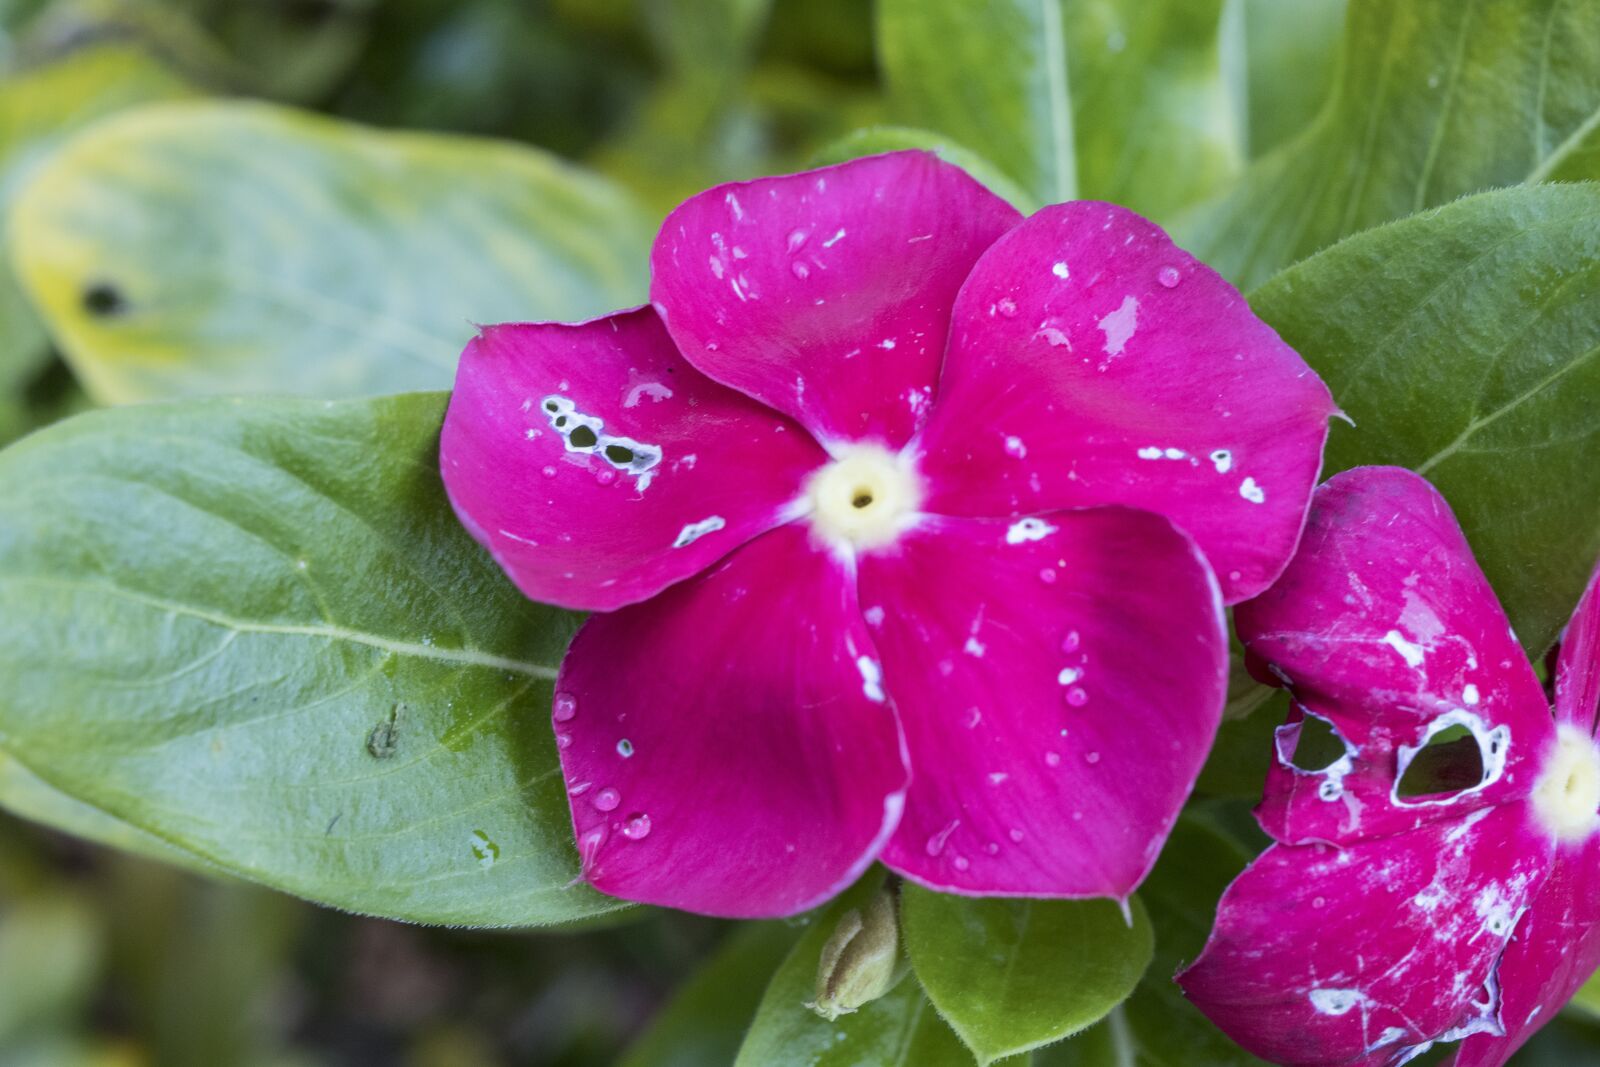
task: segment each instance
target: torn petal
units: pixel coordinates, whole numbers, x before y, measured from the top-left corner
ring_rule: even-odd
[[[1266,594],[1235,609],[1237,628],[1252,657],[1293,694],[1300,707],[1328,721],[1349,747],[1349,757],[1330,772],[1309,773],[1286,765],[1282,752],[1269,777],[1259,817],[1265,830],[1281,842],[1346,841],[1392,833],[1435,819],[1462,816],[1476,808],[1530,795],[1539,757],[1554,733],[1544,694],[1446,503],[1424,479],[1398,468],[1358,468],[1335,477],[1316,491],[1301,548],[1278,582]],[[1431,796],[1403,797],[1399,787],[1410,762],[1429,742],[1453,727],[1466,732],[1477,747],[1483,773],[1477,785]]]
[[[1429,823],[1409,832],[1341,847],[1320,844],[1272,846],[1231,885],[1219,906],[1215,927],[1202,955],[1177,978],[1189,998],[1230,1037],[1258,1056],[1283,1064],[1391,1063],[1415,1046],[1498,1031],[1505,976],[1497,973],[1500,955],[1544,881],[1552,846],[1533,826],[1525,804],[1480,809],[1458,821]]]
[[[1555,677],[1555,710],[1558,719],[1578,726],[1591,734],[1595,732],[1597,707],[1600,703],[1600,567],[1597,567],[1579,604],[1561,637]]]

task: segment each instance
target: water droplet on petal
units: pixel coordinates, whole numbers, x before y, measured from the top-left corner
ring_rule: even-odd
[[[1013,317],[1017,312],[1017,305],[1011,298],[1002,298],[996,303],[996,308],[1000,315],[1007,317]]]
[[[1044,759],[1047,765],[1051,767],[1058,767],[1061,763],[1061,757],[1059,753],[1052,751],[1046,753]]]
[[[1019,843],[1024,840],[1025,835],[1023,831],[1019,829],[1013,828],[1008,833],[1010,840],[1014,843]]]
[[[804,261],[796,260],[791,262],[791,271],[796,278],[802,280],[807,278],[810,273],[810,268]]]
[[[988,855],[993,856],[998,854],[1000,847],[998,843],[990,842],[985,845],[984,850]]]
[[[1098,752],[1090,752],[1085,755],[1085,761],[1092,765],[1096,764],[1100,761],[1101,757]]]
[[[1055,569],[1046,567],[1040,570],[1039,575],[1041,582],[1047,585],[1054,584],[1057,579],[1057,573]]]
[[[799,228],[790,231],[787,237],[787,251],[792,254],[804,246],[809,236],[809,231]]]
[[[929,837],[925,845],[925,851],[929,857],[938,857],[943,851],[947,840],[959,825],[959,820],[953,820],[941,830]]]
[[[596,482],[602,486],[610,486],[616,479],[616,471],[609,469],[601,469],[596,473],[595,478]]]
[[[554,478],[557,473],[556,468],[552,466],[545,466],[542,470],[543,475],[548,478]]]
[[[619,755],[624,758],[630,758],[634,753],[634,747],[631,741],[626,738],[618,740],[616,750]]]
[[[1081,687],[1074,686],[1066,692],[1065,699],[1068,704],[1074,707],[1080,707],[1088,702],[1088,695],[1085,690]]]
[[[620,794],[616,789],[607,787],[595,795],[592,802],[596,809],[603,812],[609,812],[615,810],[620,805]]]
[[[623,836],[631,840],[640,840],[648,836],[651,830],[651,820],[649,815],[645,813],[635,813],[626,820],[622,829]]]
[[[1081,641],[1078,631],[1073,630],[1068,632],[1063,638],[1061,644],[1061,648],[1063,652],[1071,653],[1075,651],[1079,648]]]
[[[556,722],[565,722],[571,720],[576,714],[577,706],[576,699],[571,693],[559,692],[554,696],[552,716]]]
[[[1164,287],[1170,289],[1176,287],[1181,279],[1180,273],[1176,267],[1168,265],[1160,268],[1157,277],[1160,284]]]
[[[970,861],[965,857],[956,857],[953,862],[955,869],[959,871],[965,871],[969,869],[970,865]]]
[[[555,736],[558,747],[563,750],[570,748],[573,742],[573,738],[570,734],[563,732],[557,732]]]

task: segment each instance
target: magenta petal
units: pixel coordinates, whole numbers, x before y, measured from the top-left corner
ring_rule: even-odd
[[[1192,542],[1158,515],[1110,507],[1006,521],[930,517],[892,548],[861,560],[861,599],[884,659],[885,681],[901,711],[915,772],[903,822],[883,855],[887,865],[926,886],[960,893],[1050,896],[1127,896],[1146,875],[1194,782],[1218,726],[1227,681],[1226,637],[1216,582]]]
[[[903,445],[924,421],[943,354],[954,296],[980,254],[1020,219],[1016,211],[958,168],[922,152],[897,152],[799,174],[720,186],[690,198],[667,217],[652,254],[652,298],[685,356],[704,373],[797,418],[825,442],[875,438],[892,447]]]
[[[730,917],[784,916],[813,906],[852,882],[877,854],[899,817],[907,775],[900,730],[883,691],[875,650],[859,613],[853,578],[839,562],[811,548],[804,529],[791,525],[760,536],[704,575],[638,605],[589,619],[575,639],[559,677],[553,715],[586,880],[603,892],[628,899]]]
[[[1392,833],[1435,818],[1458,818],[1477,807],[1527,795],[1554,728],[1541,688],[1446,502],[1424,479],[1403,469],[1372,467],[1353,470],[1332,478],[1316,492],[1300,550],[1275,586],[1235,611],[1240,639],[1290,690],[1301,709],[1331,722],[1347,744],[1347,755],[1327,768],[1297,769],[1288,764],[1297,716],[1280,736],[1278,765],[1271,770],[1259,817],[1265,830],[1281,841],[1344,841]],[[1437,797],[1399,798],[1396,787],[1412,754],[1431,734],[1453,725],[1465,726],[1478,740],[1485,775],[1480,787]]]
[[[1083,201],[1044,208],[995,244],[979,261],[957,301],[938,402],[926,433],[924,467],[933,488],[928,510],[950,514],[1003,515],[1116,502],[1166,514],[1194,537],[1210,559],[1229,604],[1256,594],[1273,580],[1292,553],[1317,474],[1333,403],[1324,384],[1220,276],[1176,246],[1158,226],[1119,206]]]
[[[1505,1037],[1481,1036],[1468,1039],[1459,1050],[1454,1067],[1499,1067],[1540,1028],[1551,1020],[1600,965],[1600,857],[1600,847],[1592,842],[1580,846],[1560,848],[1548,879],[1519,924],[1501,962],[1499,975],[1503,998],[1502,1015]]]
[[[809,471],[826,457],[800,426],[706,378],[680,357],[652,309],[644,308],[577,325],[531,324],[488,326],[464,351],[441,438],[441,472],[458,517],[531,599],[573,608],[604,611],[647,598],[667,585],[696,573],[751,538],[779,523]]]
[[[1600,702],[1600,568],[1597,568],[1561,639],[1555,678],[1555,712],[1559,720],[1571,723],[1592,734],[1595,730],[1597,706]]]
[[[1510,984],[1495,966],[1518,920],[1539,889],[1550,859],[1550,843],[1527,823],[1526,805],[1516,803],[1341,849],[1326,845],[1272,846],[1238,878],[1223,897],[1214,930],[1201,957],[1177,978],[1191,1000],[1229,1036],[1255,1054],[1281,1064],[1391,1063],[1409,1046],[1499,1030],[1500,987]]]

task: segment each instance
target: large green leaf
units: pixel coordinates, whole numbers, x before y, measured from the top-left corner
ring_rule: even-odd
[[[1222,0],[879,0],[879,44],[895,104],[905,120],[949,136],[994,162],[1043,204],[1082,196],[1114,200],[1159,218],[1213,191],[1239,167],[1243,136],[1221,63]]]
[[[1600,549],[1600,303],[1600,184],[1534,186],[1484,194],[1354,237],[1285,272],[1250,296],[1253,307],[1321,374],[1355,425],[1334,424],[1326,454],[1329,473],[1360,464],[1394,464],[1411,467],[1434,482],[1449,500],[1525,645],[1536,653],[1546,649],[1576,602]]]
[[[1600,169],[1582,169],[1600,161],[1600,19],[1591,3],[1560,0],[1351,0],[1335,91],[1313,125],[1256,163],[1228,194],[1198,210],[1178,228],[1183,245],[1242,285],[1254,287],[1277,270],[1348,235],[1479,190],[1551,177],[1600,177]]]
[[[1172,978],[1175,973],[1198,955],[1211,929],[1215,906],[1227,884],[1243,869],[1249,857],[1239,846],[1200,817],[1188,813],[1179,820],[1156,867],[1139,892],[1148,901],[1155,933],[1155,952],[1151,965],[1132,996],[1101,1023],[1040,1056],[1041,1067],[1248,1067],[1263,1063],[1231,1042],[1186,1000]]]
[[[0,82],[0,242],[5,241],[6,219],[18,190],[44,159],[69,135],[104,115],[144,102],[188,95],[188,84],[138,46],[113,42],[88,47]],[[0,258],[0,394],[15,394],[39,369],[48,352],[44,330],[24,296],[8,264]]]
[[[960,897],[935,893],[907,884],[902,895],[904,939],[916,973],[934,1004],[983,1065],[1045,1045],[1096,1023],[1131,993],[1151,960],[1153,934],[1142,904],[1134,897],[1128,920],[1110,900],[1060,901]]]
[[[734,1065],[739,1067],[972,1067],[972,1056],[934,1010],[914,977],[907,974],[884,996],[830,1022],[806,1007],[814,998],[818,964],[824,944],[833,933],[838,919],[848,908],[859,907],[883,884],[883,871],[874,869],[849,891],[811,918],[810,925],[769,982]]]
[[[20,276],[73,365],[97,399],[115,402],[219,392],[289,392],[339,396],[446,386],[475,321],[584,318],[641,299],[649,233],[634,205],[608,182],[529,149],[493,142],[377,131],[261,104],[198,102],[152,106],[113,118],[71,141],[41,169],[17,202],[12,245]]]
[[[55,789],[241,876],[348,910],[425,922],[499,926],[563,922],[620,906],[581,885],[547,708],[556,665],[577,619],[523,599],[453,518],[437,474],[436,439],[445,401],[437,394],[362,401],[206,401],[90,413],[34,434],[0,455],[0,747]]]
[[[786,923],[745,923],[731,933],[713,956],[675,993],[671,1001],[652,1021],[649,1028],[629,1049],[618,1067],[703,1067],[733,1062],[744,1034],[759,1003],[767,982],[792,948],[798,932]]]

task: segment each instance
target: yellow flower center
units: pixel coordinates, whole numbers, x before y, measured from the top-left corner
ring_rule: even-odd
[[[1532,805],[1537,818],[1551,835],[1562,842],[1584,840],[1600,828],[1600,749],[1586,732],[1569,724],[1560,724],[1556,742],[1550,750],[1532,793]]]
[[[842,542],[858,550],[868,550],[892,543],[915,519],[923,497],[922,483],[912,460],[905,453],[895,454],[875,444],[853,444],[837,449],[835,460],[816,471],[807,483],[806,490],[813,528],[830,541]]]

